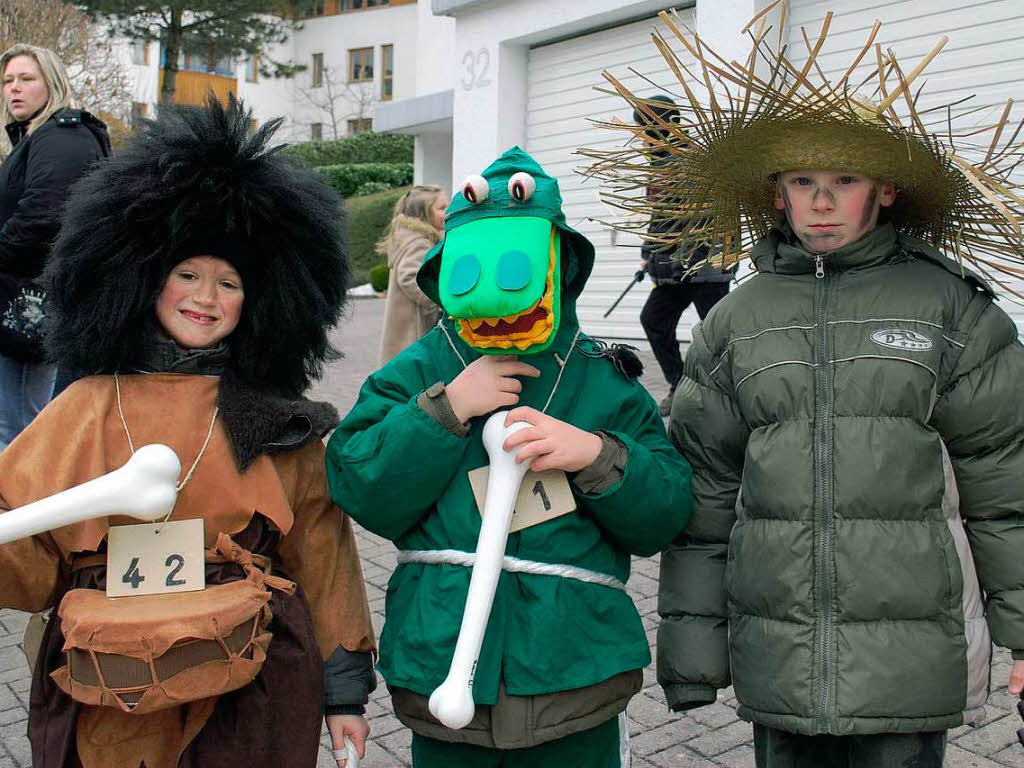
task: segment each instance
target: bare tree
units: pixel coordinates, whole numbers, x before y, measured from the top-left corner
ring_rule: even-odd
[[[329,125],[331,138],[336,139],[344,137],[347,119],[361,120],[370,117],[375,100],[372,83],[346,83],[332,68],[324,67],[320,86],[295,87],[301,101],[313,109],[313,113],[318,119],[306,121],[302,124],[307,126],[318,123]]]
[[[52,49],[65,65],[71,85],[73,97],[78,103],[106,119],[113,118],[125,123],[131,112],[132,90],[124,61],[106,30],[93,21],[81,10],[58,0],[1,0],[0,5],[0,50],[5,50],[16,43],[27,43]]]

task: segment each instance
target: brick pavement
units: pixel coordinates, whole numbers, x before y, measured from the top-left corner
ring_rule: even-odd
[[[669,713],[652,667],[645,670],[643,691],[631,702],[628,712],[634,768],[753,768],[750,725],[737,719],[733,710],[735,702],[731,689],[722,692],[717,703],[683,715]],[[995,689],[989,700],[985,724],[976,728],[964,726],[951,732],[945,765],[949,768],[999,768],[1024,766],[1024,750],[1016,742],[1015,729],[1021,724],[1005,686],[1010,664],[1008,653],[998,650],[991,674]],[[19,646],[27,615],[6,609],[0,612],[0,768],[29,768],[31,762],[26,735],[29,673]],[[333,401],[343,414],[354,402],[360,384],[375,365],[383,302],[375,300],[353,301],[344,324],[335,337],[346,358],[330,367],[314,395]],[[410,734],[395,718],[383,684],[372,697],[367,713],[372,731],[363,768],[403,768],[410,765]],[[387,581],[395,565],[394,547],[387,541],[360,529],[357,535],[372,616],[378,633],[383,623]],[[655,628],[658,558],[635,558],[628,590],[638,605],[653,648]],[[657,398],[663,396],[667,389],[645,344],[640,345],[647,368],[643,381]],[[317,768],[331,768],[334,764],[322,749]]]

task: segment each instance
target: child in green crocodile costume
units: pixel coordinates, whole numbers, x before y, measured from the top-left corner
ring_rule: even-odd
[[[1024,260],[1022,201],[1007,185],[1005,172],[1022,148],[999,121],[982,137],[975,118],[941,108],[941,136],[924,134],[925,114],[897,114],[892,104],[912,112],[920,90],[904,80],[922,69],[884,64],[878,91],[889,103],[872,104],[841,83],[819,82],[813,60],[796,65],[763,44],[748,66],[729,73],[735,89],[712,118],[690,105],[692,151],[659,171],[682,209],[709,221],[698,235],[737,257],[749,242],[755,271],[696,327],[671,410],[670,436],[694,467],[695,516],[683,537],[661,556],[657,674],[672,710],[680,711],[712,704],[718,690],[733,684],[740,718],[754,722],[755,761],[759,768],[939,768],[948,729],[986,721],[991,640],[1013,651],[1009,693],[1019,694],[1024,678],[1024,351],[991,286],[998,270],[1011,274]],[[758,81],[753,62],[765,57],[772,72],[802,72],[795,84]],[[958,153],[969,141],[990,149],[984,165],[975,166]],[[715,69],[721,61],[705,49],[703,66]]]
[[[672,542],[690,516],[689,467],[669,442],[652,397],[629,374],[623,349],[612,350],[581,333],[574,306],[594,263],[593,245],[566,224],[557,183],[524,151],[513,147],[478,176],[469,177],[447,211],[445,239],[427,255],[417,278],[422,290],[446,309],[443,322],[366,381],[356,404],[329,442],[327,468],[333,498],[362,526],[397,543],[400,562],[389,584],[379,667],[389,686],[398,718],[413,730],[412,758],[416,768],[455,767],[620,768],[628,763],[628,742],[620,715],[639,688],[650,656],[643,624],[624,587],[630,572],[630,555],[650,555]],[[544,567],[569,566],[572,576],[502,571],[473,682],[476,716],[464,730],[446,729],[429,714],[426,700],[447,675],[460,627],[471,570],[459,556],[475,551],[481,521],[468,473],[489,463],[480,438],[484,415],[512,407],[508,420],[531,423],[507,441],[521,460],[533,458],[533,470],[566,473],[576,510],[509,534],[506,555]]]

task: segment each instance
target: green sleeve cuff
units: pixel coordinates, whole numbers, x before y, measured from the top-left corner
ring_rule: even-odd
[[[573,478],[573,484],[584,494],[595,496],[601,495],[620,482],[624,476],[626,462],[628,457],[625,445],[615,437],[603,431],[599,430],[595,432],[602,441],[602,447],[598,456],[592,464],[577,473]]]
[[[1011,650],[1011,656],[1014,661],[1020,660],[1024,660],[1024,650]]]
[[[469,432],[468,426],[459,421],[452,408],[446,393],[444,382],[440,381],[434,384],[417,397],[416,402],[420,409],[430,416],[440,425],[457,437],[463,438],[467,436]]]
[[[712,686],[704,684],[684,683],[663,686],[667,702],[670,709],[675,712],[688,710],[714,703],[717,699],[717,690]]]

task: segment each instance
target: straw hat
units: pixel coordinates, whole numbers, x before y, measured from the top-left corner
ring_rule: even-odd
[[[684,25],[677,13],[662,12],[660,19],[697,65],[675,51],[660,31],[652,39],[679,82],[679,118],[662,119],[660,102],[638,96],[606,70],[604,77],[657,132],[614,120],[600,125],[635,137],[625,149],[579,151],[595,161],[585,172],[607,182],[601,198],[614,207],[646,217],[673,217],[690,222],[681,232],[651,236],[637,218],[608,224],[661,240],[671,236],[687,250],[699,242],[711,245],[715,266],[732,266],[779,220],[774,202],[777,173],[786,170],[837,169],[893,181],[899,194],[887,215],[899,230],[928,241],[997,282],[993,272],[1024,277],[1024,197],[1009,173],[1022,161],[1021,126],[1007,125],[1012,100],[997,110],[967,105],[966,100],[925,110],[917,108],[920,91],[911,87],[949,39],[943,36],[923,60],[908,71],[876,41],[882,22],[876,22],[866,41],[839,79],[830,81],[816,61],[827,39],[832,13],[828,13],[815,43],[803,32],[808,58],[797,63],[789,58],[783,45],[770,46],[768,18],[777,9],[781,14],[779,29],[785,28],[785,2],[775,0],[742,30],[751,34],[751,52],[744,63],[726,61]],[[863,83],[850,80],[861,64],[875,66]]]

